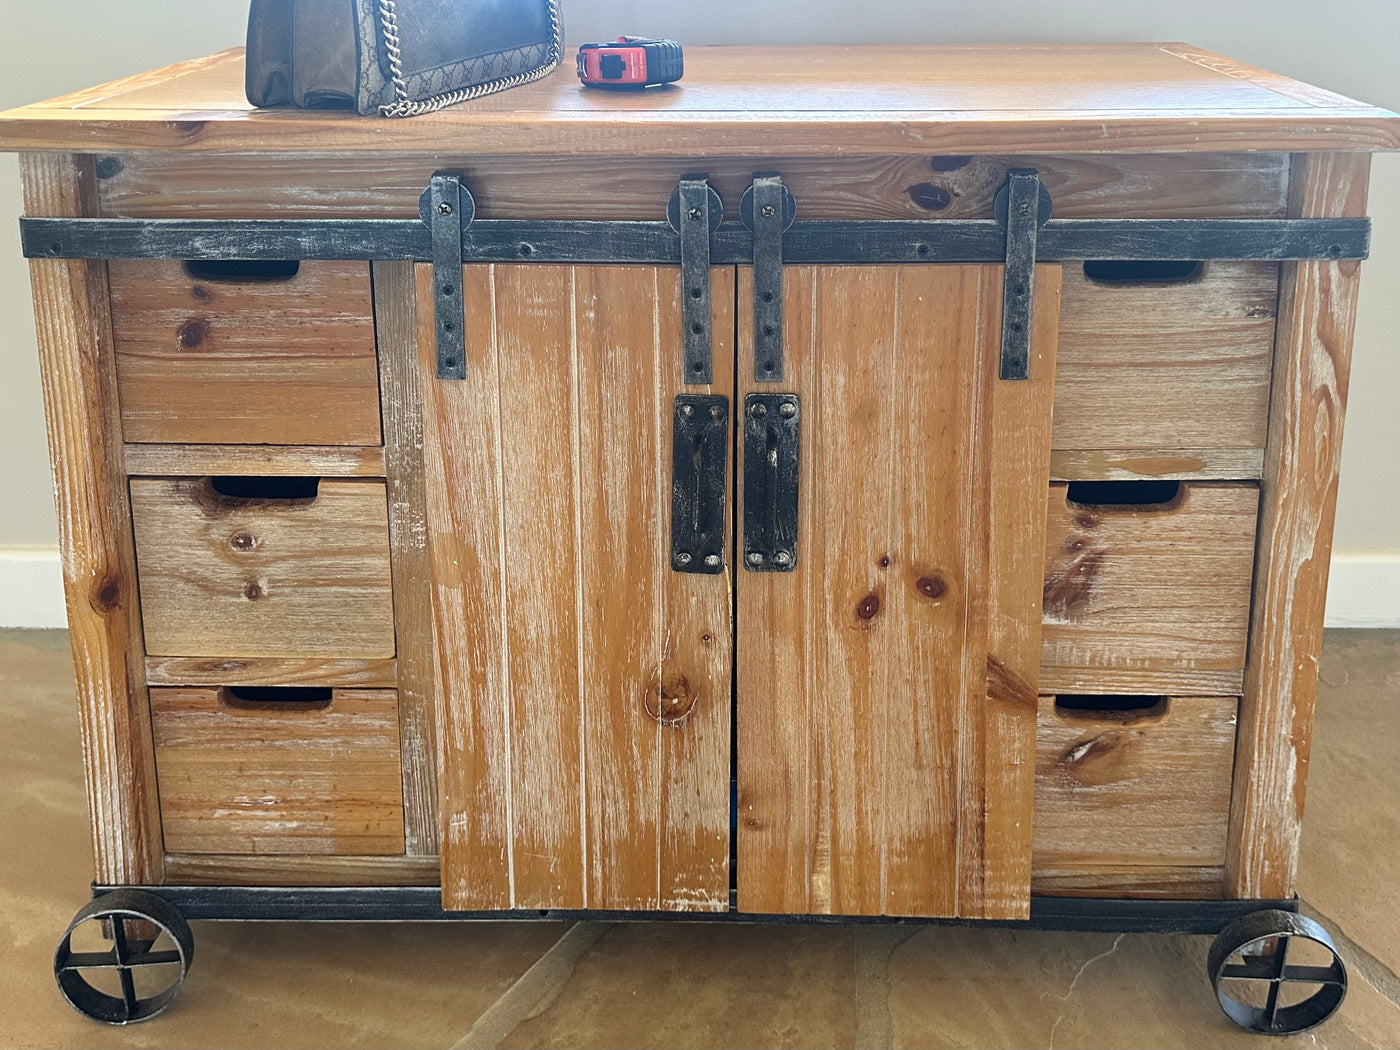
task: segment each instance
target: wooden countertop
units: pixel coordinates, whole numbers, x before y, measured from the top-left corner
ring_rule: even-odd
[[[359,117],[342,111],[254,110],[244,99],[241,47],[0,114],[0,149],[90,152],[170,149],[192,152],[574,154],[677,156],[822,156],[862,154],[1033,152],[1371,151],[1400,149],[1400,118],[1393,113],[1180,43],[1110,45],[887,47],[709,47],[688,49],[686,77],[679,85],[632,94],[581,89],[569,61],[540,82],[410,120]]]

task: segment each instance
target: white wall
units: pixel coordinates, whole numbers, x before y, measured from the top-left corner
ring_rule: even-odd
[[[1322,5],[1313,0],[1183,0],[1162,4],[1101,0],[980,0],[882,0],[562,0],[570,40],[602,39],[624,33],[673,36],[689,44],[744,43],[1182,40],[1400,111],[1400,17],[1392,0],[1355,0]],[[1348,554],[1346,577],[1358,594],[1333,595],[1332,611],[1400,627],[1400,478],[1393,404],[1400,389],[1400,358],[1389,335],[1400,327],[1400,156],[1375,159],[1371,199],[1375,248],[1364,272],[1335,546]],[[246,5],[225,0],[0,0],[10,50],[0,69],[0,109],[18,105],[241,42]],[[12,219],[21,209],[14,158],[0,158],[0,449],[0,594],[6,590],[5,558],[19,558],[30,580],[37,549],[51,547],[55,537],[26,272]]]

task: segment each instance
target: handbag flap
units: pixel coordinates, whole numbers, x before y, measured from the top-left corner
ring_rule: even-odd
[[[550,43],[554,36],[547,0],[399,0],[394,6],[404,75],[411,76],[490,55]],[[388,49],[382,45],[379,49],[380,64],[385,76],[390,76]]]

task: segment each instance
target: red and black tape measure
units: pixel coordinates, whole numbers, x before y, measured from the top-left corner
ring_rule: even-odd
[[[579,49],[577,57],[578,76],[585,86],[611,88],[641,88],[675,82],[683,76],[683,55],[680,43],[669,39],[648,39],[622,36],[613,42],[584,44]]]

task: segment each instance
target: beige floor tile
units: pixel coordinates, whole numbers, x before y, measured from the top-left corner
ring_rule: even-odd
[[[609,1048],[654,1047],[842,1047],[855,1045],[857,1014],[854,996],[854,931],[848,926],[653,923],[615,925],[578,964],[570,980],[542,1014],[521,1024],[502,1044],[506,1047]]]
[[[1393,970],[1400,973],[1400,631],[1328,631],[1320,665],[1320,680],[1301,849],[1299,889],[1302,897]]]

